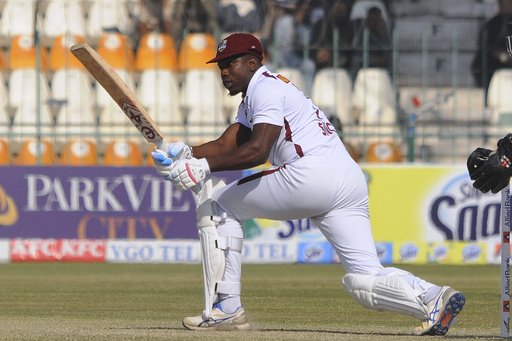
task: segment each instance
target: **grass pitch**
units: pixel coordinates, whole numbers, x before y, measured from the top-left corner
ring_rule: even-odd
[[[200,265],[156,265],[73,263],[21,263],[0,265],[0,340],[239,340],[425,340],[433,337],[415,337],[410,334],[411,328],[420,323],[414,318],[391,313],[375,312],[358,306],[342,288],[341,279],[344,273],[342,265],[243,265],[242,300],[249,318],[255,330],[247,331],[200,333],[185,330],[180,323],[183,317],[201,314],[203,307],[202,273]],[[500,340],[500,272],[498,266],[466,266],[426,265],[422,266],[399,266],[429,281],[454,287],[466,293],[467,305],[456,323],[444,339],[469,340]]]

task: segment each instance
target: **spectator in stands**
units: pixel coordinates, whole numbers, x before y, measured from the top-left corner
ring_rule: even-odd
[[[216,0],[217,14],[219,22],[220,28],[223,32],[235,32],[258,33],[260,32],[262,26],[264,15],[263,9],[261,1],[253,0]]]
[[[361,67],[373,67],[384,68],[391,72],[392,64],[392,41],[391,34],[382,15],[381,9],[377,7],[371,7],[368,11],[367,16],[364,20],[360,28],[355,30],[354,37],[354,52],[352,60],[352,75],[355,76]],[[365,47],[365,31],[368,31],[368,45]],[[365,53],[367,52],[368,60],[365,62]]]
[[[135,48],[138,44],[138,41],[146,34],[150,32],[156,32],[154,31],[170,34],[171,32],[171,25],[173,0],[140,0],[134,12],[136,26],[135,41],[136,39]]]
[[[273,23],[266,22],[272,27],[270,37],[267,37],[266,44],[271,46],[271,53],[272,63],[276,73],[279,68],[291,68],[300,69],[303,75],[305,89],[300,89],[308,93],[311,86],[315,71],[314,66],[314,62],[307,57],[304,59],[304,48],[309,47],[309,40],[306,32],[311,32],[310,17],[311,4],[309,0],[275,0],[275,5],[269,7],[271,13],[270,17],[273,19]]]
[[[506,25],[512,21],[512,0],[498,0],[499,10],[497,14],[485,23],[480,31],[478,39],[478,48],[475,56],[472,62],[471,68],[475,83],[478,87],[482,87],[487,92],[491,78],[495,71],[502,68],[509,68],[511,64],[511,59],[507,52],[505,37],[512,34],[512,29],[511,25]]]
[[[332,4],[330,8],[327,8],[325,19],[317,21],[312,30],[311,39],[311,56],[315,63],[316,70],[328,67],[330,68],[335,67],[348,69],[350,66],[352,52],[351,48],[354,35],[353,23],[349,20],[350,8],[349,0],[335,0]],[[337,45],[334,47],[334,32],[338,32],[338,38]],[[337,59],[336,65],[333,64],[335,59]]]
[[[172,12],[173,15],[172,20],[171,34],[177,47],[181,46],[185,30],[188,33],[208,33],[215,34],[218,29],[217,13],[214,0],[175,0]]]

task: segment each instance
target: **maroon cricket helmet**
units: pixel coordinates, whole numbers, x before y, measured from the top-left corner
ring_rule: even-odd
[[[216,57],[206,63],[214,63],[232,56],[244,54],[248,53],[257,57],[261,60],[263,59],[263,48],[259,40],[254,36],[250,34],[244,33],[234,33],[223,39],[218,45]]]

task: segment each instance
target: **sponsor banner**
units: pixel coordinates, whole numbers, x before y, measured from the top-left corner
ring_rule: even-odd
[[[429,243],[427,247],[427,262],[431,263],[450,264],[486,264],[487,260],[486,245],[485,243],[446,242],[438,242],[436,243]]]
[[[12,262],[37,261],[62,261],[85,262],[105,262],[105,246],[106,242],[103,240],[82,240],[52,239],[12,239],[10,242],[10,257]]]
[[[335,262],[334,257],[335,252],[329,242],[298,242],[298,263],[331,263]]]
[[[393,262],[393,243],[376,243],[376,249],[378,257],[382,265],[383,264],[392,264]]]
[[[10,261],[10,241],[8,240],[4,240],[0,239],[0,263],[6,263]]]
[[[195,200],[191,191],[180,192],[170,183],[157,174],[153,167],[29,167],[7,166],[0,168],[0,238],[49,239],[172,239],[198,239],[196,225]],[[228,182],[242,176],[240,171],[215,174]]]
[[[427,244],[424,242],[395,242],[393,249],[393,263],[400,264],[406,263],[409,264],[425,264],[427,260]]]
[[[106,258],[107,262],[116,263],[201,263],[201,253],[199,241],[193,240],[168,240],[164,241],[146,240],[129,241],[125,240],[111,240],[107,242],[107,249]]]
[[[394,241],[398,235],[401,240],[409,240],[416,243],[427,242],[459,241],[474,242],[485,242],[499,234],[499,226],[501,197],[490,193],[484,194],[473,188],[465,164],[451,166],[407,165],[386,166],[382,165],[362,166],[366,176],[369,188],[370,212],[373,234],[376,241]]]
[[[244,241],[244,245],[242,255],[242,260],[244,263],[263,264],[269,264],[274,263],[278,264],[283,263],[296,263],[298,259],[298,247],[297,242],[291,241],[277,241]]]

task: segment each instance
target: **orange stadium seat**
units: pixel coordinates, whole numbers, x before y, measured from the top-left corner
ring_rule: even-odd
[[[207,61],[214,58],[216,54],[216,45],[215,40],[212,34],[204,33],[190,33],[185,38],[181,45],[178,59],[179,69],[182,71],[193,69],[207,69],[216,68],[216,63],[206,64]]]
[[[97,159],[97,151],[96,144],[91,141],[77,140],[73,140],[66,144],[62,151],[60,159],[62,165],[77,166],[95,166],[98,164]]]
[[[390,162],[401,162],[401,155],[400,150],[398,146],[391,142],[374,142],[369,145],[367,149],[366,156],[366,162],[383,162],[385,163]]]
[[[106,32],[101,35],[99,41],[97,51],[114,69],[123,69],[131,71],[134,69],[134,55],[132,47],[126,36],[120,33],[116,33]]]
[[[9,152],[8,143],[4,140],[0,140],[0,165],[6,165],[10,164],[10,156]]]
[[[178,70],[177,54],[175,44],[172,36],[168,34],[152,32],[143,36],[139,44],[136,55],[135,64],[135,69],[139,71],[150,69],[169,69],[174,71]]]
[[[36,68],[36,50],[34,44],[34,39],[32,35],[19,35],[12,38],[10,45],[10,49],[8,67],[11,69],[17,69]],[[40,47],[40,66],[42,70],[47,70],[47,55],[45,47]]]
[[[107,145],[104,156],[103,161],[104,165],[109,166],[143,166],[143,159],[141,151],[139,147],[135,142],[126,140],[118,140],[112,142]]]
[[[39,143],[36,139],[32,139],[24,142],[18,154],[17,159],[17,165],[55,165],[55,156],[52,144],[49,141],[43,140]]]
[[[80,36],[66,35],[62,35],[53,39],[53,42],[49,54],[49,69],[53,71],[61,69],[86,69],[80,62],[70,51],[70,47],[76,44],[83,43],[86,41]]]

